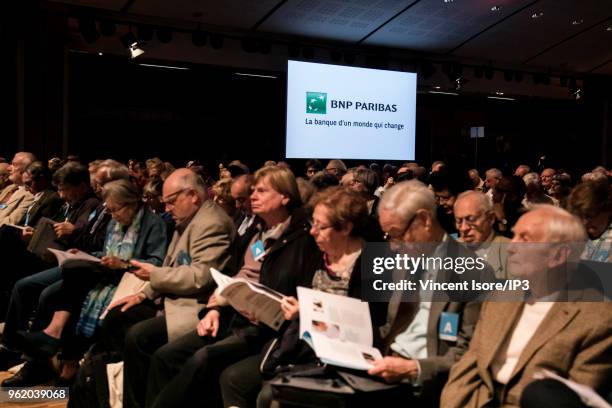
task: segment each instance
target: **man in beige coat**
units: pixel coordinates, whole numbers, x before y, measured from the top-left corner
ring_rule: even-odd
[[[600,392],[609,393],[612,364],[610,353],[612,346],[612,309],[609,302],[583,301],[586,290],[572,291],[559,290],[566,282],[558,278],[568,262],[579,257],[581,251],[566,244],[585,241],[586,235],[580,221],[562,209],[547,205],[542,205],[522,216],[514,228],[515,236],[509,249],[509,266],[514,277],[529,280],[531,297],[529,301],[503,302],[487,301],[482,308],[479,321],[468,351],[452,369],[441,397],[441,408],[491,406],[518,407],[523,389],[534,380],[534,375],[544,369],[552,371],[563,377],[591,387]]]
[[[22,180],[22,175],[30,164],[36,160],[34,154],[27,152],[18,152],[15,155],[9,167],[9,179],[12,184],[4,188],[0,193],[0,226],[8,223],[12,224],[16,224],[22,219],[26,212],[28,207],[32,204],[34,198],[32,194],[26,190]]]
[[[215,285],[210,273],[210,267],[223,270],[230,259],[230,255],[235,236],[235,228],[233,222],[222,209],[208,199],[205,186],[200,177],[188,169],[178,169],[167,178],[163,187],[163,198],[167,210],[171,212],[176,224],[176,229],[165,259],[161,267],[135,261],[131,262],[137,269],[133,273],[141,279],[149,282],[141,292],[117,301],[112,307],[123,305],[123,311],[148,299],[152,300],[159,299],[163,302],[163,315],[142,321],[131,327],[126,335],[124,357],[124,407],[139,406],[145,387],[150,357],[157,349],[195,329],[198,323],[198,312],[205,306],[197,301],[204,298],[213,291]]]

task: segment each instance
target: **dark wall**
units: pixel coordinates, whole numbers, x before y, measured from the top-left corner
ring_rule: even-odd
[[[275,73],[277,80],[235,76],[235,70],[217,67],[194,66],[188,71],[142,67],[123,58],[71,54],[69,61],[70,82],[69,107],[69,150],[85,158],[114,157],[121,159],[150,157],[156,155],[179,164],[194,158],[207,161],[238,158],[257,166],[267,159],[278,159],[283,157],[285,124],[285,73]],[[601,114],[597,105],[573,100],[561,101],[534,99],[502,101],[473,97],[419,94],[417,98],[417,161],[428,165],[434,160],[458,161],[469,167],[476,166],[481,169],[494,166],[509,170],[524,162],[535,165],[541,155],[546,155],[548,164],[577,172],[592,168],[601,162]],[[474,140],[469,137],[470,126],[485,126],[485,139],[478,139],[478,157]]]

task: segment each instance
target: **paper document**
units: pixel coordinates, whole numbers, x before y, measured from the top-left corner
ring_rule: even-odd
[[[57,258],[59,266],[63,268],[71,268],[90,267],[96,265],[100,263],[100,258],[95,257],[82,251],[78,251],[75,253],[49,248],[47,249]]]
[[[357,299],[344,296],[335,295],[298,286],[298,293],[300,317],[300,335],[313,349],[321,361],[328,364],[359,370],[367,370],[372,367],[375,360],[382,359],[380,351],[372,346],[373,342],[373,332],[368,304]]]
[[[211,274],[219,288],[219,294],[225,298],[233,308],[240,312],[244,311],[255,317],[259,321],[265,324],[277,331],[285,320],[280,305],[283,296],[284,295],[257,282],[250,281],[243,278],[233,278],[228,276],[213,268],[210,268]]]

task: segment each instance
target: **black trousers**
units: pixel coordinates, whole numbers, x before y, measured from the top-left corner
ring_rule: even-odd
[[[256,354],[231,365],[224,370],[221,375],[219,380],[223,401],[224,407],[238,406],[242,408],[255,407],[257,398],[262,388],[263,380],[260,370],[261,357],[260,354]]]
[[[205,338],[204,341],[210,343],[200,348],[186,360],[175,376],[165,384],[157,396],[147,395],[147,407],[163,408],[180,406],[187,407],[220,406],[221,398],[218,382],[218,378],[226,367],[254,353],[245,340],[233,333],[224,338],[220,339]],[[151,372],[149,376],[151,384],[161,385],[161,380],[154,377],[161,371],[156,370]],[[174,352],[181,353],[176,346],[162,350],[165,355],[162,359],[168,359],[168,355]],[[156,360],[160,360],[160,355],[156,354]],[[194,332],[191,336],[198,334]]]
[[[535,380],[525,387],[521,396],[520,404],[521,408],[585,408],[587,407],[576,393],[560,381],[553,379]]]

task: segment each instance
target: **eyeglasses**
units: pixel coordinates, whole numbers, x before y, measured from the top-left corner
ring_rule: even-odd
[[[406,233],[411,227],[416,217],[416,214],[414,214],[401,233],[394,236],[391,236],[389,232],[385,232],[383,239],[390,242],[393,241],[402,241],[404,236]]]
[[[323,225],[314,221],[313,219],[310,219],[310,223],[311,227],[319,232],[324,231],[322,230],[328,229],[334,227],[331,225]]]
[[[106,209],[110,214],[115,214],[119,212],[124,209],[127,205],[128,204],[125,204],[120,207],[115,209],[114,209],[108,206],[107,205]]]
[[[180,194],[190,189],[184,188],[170,194],[166,197],[163,197],[159,200],[163,203],[167,205],[174,205]]]
[[[487,213],[481,213],[483,214],[476,215],[472,215],[461,218],[455,218],[455,223],[456,227],[460,226],[465,222],[469,227],[473,227],[477,225],[478,221],[479,221],[483,218],[481,217]]]

